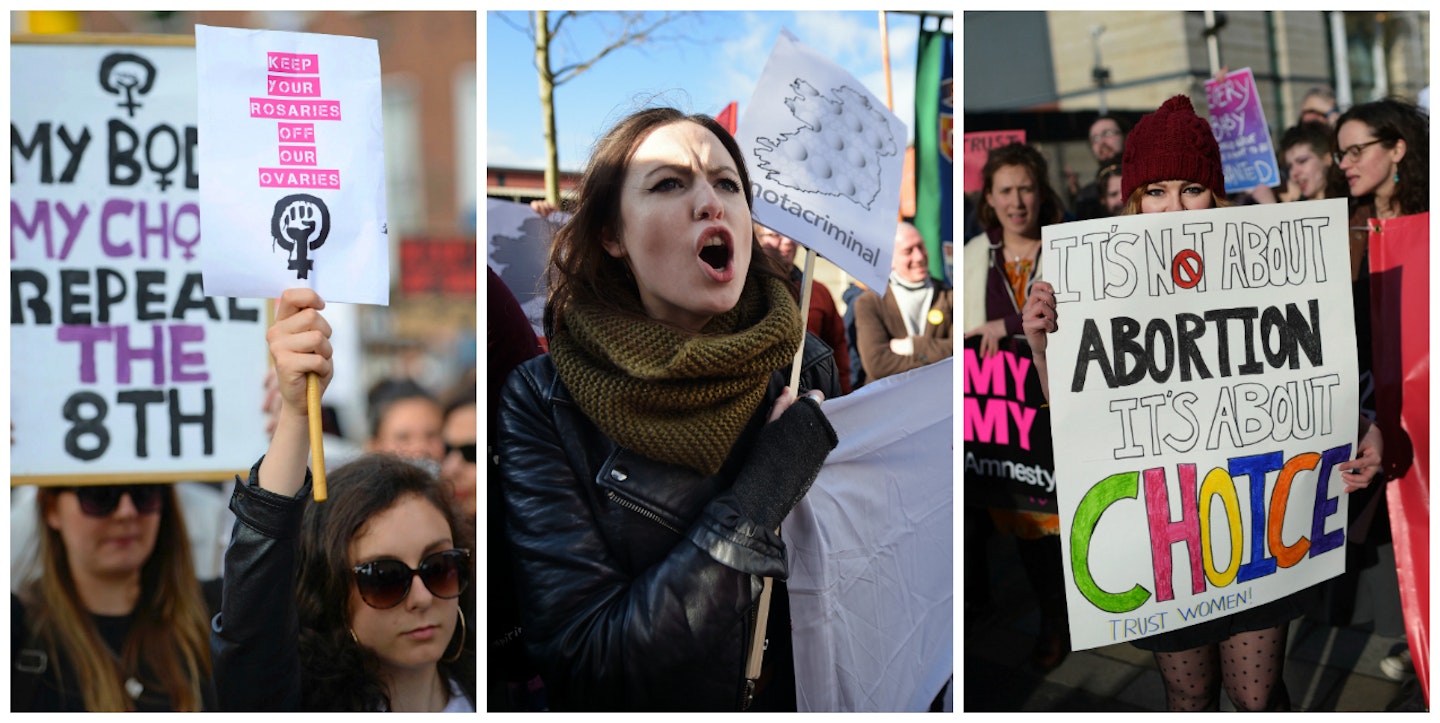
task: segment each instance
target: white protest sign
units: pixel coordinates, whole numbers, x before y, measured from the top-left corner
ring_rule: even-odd
[[[527,204],[492,198],[487,200],[486,228],[487,236],[487,265],[497,274],[519,303],[537,335],[543,336],[543,313],[547,287],[544,278],[551,244],[555,231],[569,219],[570,213],[556,211],[544,219]]]
[[[811,489],[782,524],[790,573],[788,582],[799,711],[924,711],[954,671],[953,632],[954,365],[949,357],[940,362],[874,382],[849,395],[824,402],[824,410],[839,439]]]
[[[738,127],[736,137],[750,170],[755,220],[816,251],[878,293],[885,294],[897,224],[907,127],[853,76],[782,30]]]
[[[1355,458],[1359,414],[1356,352],[1345,200],[1331,200],[1119,217],[1043,227],[1045,279],[1055,287],[1059,330],[1050,335],[1047,354],[1059,508],[1072,642],[1075,650],[1135,640],[1254,608],[1344,572],[1347,497],[1337,464]]]
[[[134,46],[14,43],[11,48],[11,229],[10,236],[12,484],[227,479],[250,468],[266,442],[259,400],[267,364],[264,303],[206,296],[201,281],[201,217],[195,152],[196,140],[195,50],[165,37],[146,45],[138,36]]]
[[[225,180],[202,188],[203,232],[208,242],[203,267],[209,293],[245,297],[276,298],[287,288],[308,286],[328,301],[388,305],[389,289],[389,248],[387,239],[378,44],[370,39],[298,33],[196,26],[200,126],[207,141],[200,144],[200,162],[211,177]]]

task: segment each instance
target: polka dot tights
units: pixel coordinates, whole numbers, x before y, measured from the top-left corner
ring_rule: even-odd
[[[1156,652],[1155,657],[1165,684],[1167,709],[1171,711],[1191,711],[1218,710],[1219,690],[1222,684],[1227,695],[1238,711],[1289,710],[1289,699],[1282,677],[1287,631],[1287,625],[1272,628],[1236,634],[1219,643],[1172,653]]]

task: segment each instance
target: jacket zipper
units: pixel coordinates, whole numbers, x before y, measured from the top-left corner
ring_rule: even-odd
[[[677,535],[683,536],[683,532],[670,525],[656,514],[638,505],[619,495],[613,489],[607,489],[606,492],[608,498],[613,502],[627,509],[637,513],[643,516]]]

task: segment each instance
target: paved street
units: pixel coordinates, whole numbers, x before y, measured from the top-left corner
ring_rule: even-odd
[[[965,621],[961,711],[1156,711],[1164,709],[1163,684],[1151,653],[1123,644],[1071,653],[1061,665],[1045,674],[1028,659],[1039,627],[1039,615],[1024,576],[1012,537],[1001,536],[990,539],[993,613]],[[1390,680],[1381,673],[1379,664],[1401,640],[1376,636],[1364,629],[1321,626],[1302,618],[1291,624],[1285,679],[1296,711],[1383,711],[1394,709],[1415,710],[1424,703],[1412,676],[1407,684]],[[1221,710],[1234,710],[1222,694]]]

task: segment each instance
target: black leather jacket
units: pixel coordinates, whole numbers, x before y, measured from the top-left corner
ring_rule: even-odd
[[[719,474],[707,477],[685,467],[651,460],[618,445],[593,426],[560,381],[548,354],[525,362],[510,375],[503,393],[498,446],[506,507],[506,533],[514,560],[527,651],[541,668],[552,709],[737,710],[744,697],[744,666],[763,575],[783,579],[787,573],[784,545],[774,531],[763,529],[742,514],[730,487],[773,403],[789,380],[789,368],[773,374],[767,393]],[[831,350],[815,336],[807,335],[799,390],[819,389],[829,397],[838,396],[839,384]],[[769,626],[770,638],[788,631],[788,615]],[[793,686],[793,677],[775,686]]]

